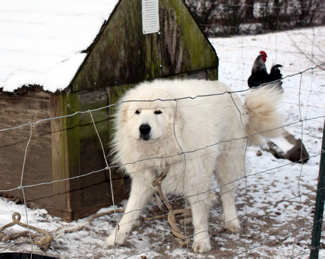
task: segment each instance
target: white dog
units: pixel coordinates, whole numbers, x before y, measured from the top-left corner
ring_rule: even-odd
[[[122,99],[117,111],[115,122],[115,135],[113,141],[115,152],[115,159],[132,178],[132,184],[130,196],[122,219],[106,241],[108,246],[123,244],[142,211],[157,190],[151,183],[163,172],[168,169],[167,177],[162,181],[161,186],[164,194],[173,193],[185,195],[191,207],[194,230],[194,241],[192,247],[195,252],[205,252],[211,249],[208,231],[208,218],[211,199],[209,193],[215,172],[220,189],[223,211],[222,216],[223,226],[228,230],[234,232],[240,231],[240,226],[235,207],[235,192],[237,185],[237,180],[244,176],[245,153],[246,145],[258,139],[260,135],[267,137],[273,137],[278,134],[279,130],[269,131],[281,126],[281,120],[276,111],[276,104],[281,95],[281,90],[275,86],[266,86],[247,92],[244,106],[241,102],[239,97],[232,93],[227,86],[217,81],[193,80],[157,80],[152,82],[145,82],[128,91]]]

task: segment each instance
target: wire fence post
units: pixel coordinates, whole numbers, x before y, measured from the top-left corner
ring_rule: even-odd
[[[325,121],[324,121],[322,145],[320,163],[319,176],[317,190],[315,210],[314,218],[314,222],[312,234],[312,240],[310,256],[311,259],[315,259],[319,257],[319,250],[321,238],[322,226],[324,208],[325,190]]]

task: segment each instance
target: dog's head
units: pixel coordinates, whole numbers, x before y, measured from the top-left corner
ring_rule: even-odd
[[[126,117],[125,123],[130,135],[135,139],[142,141],[153,141],[161,138],[167,134],[172,129],[174,110],[170,102],[158,101],[150,101],[146,102],[140,102],[130,103],[125,113]]]
[[[154,141],[165,137],[166,134],[170,134],[172,132],[175,113],[175,102],[167,100],[165,93],[153,92],[147,92],[140,95],[131,95],[122,106],[120,111],[121,121],[124,133],[129,137],[131,137],[136,140],[147,142]]]

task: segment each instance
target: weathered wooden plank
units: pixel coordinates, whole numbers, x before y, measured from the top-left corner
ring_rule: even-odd
[[[66,179],[69,175],[69,161],[67,143],[67,130],[66,132],[67,125],[66,118],[59,119],[51,120],[52,153],[52,169],[51,174],[53,182],[54,181]],[[54,183],[51,187],[53,191],[53,209],[61,212],[54,214],[60,216],[64,218],[69,218],[69,214],[71,211],[68,200],[69,200],[69,196],[67,192],[68,188],[68,181],[60,181]],[[51,117],[58,117],[63,115],[67,113],[65,104],[64,106],[63,96],[57,95],[52,95],[51,98]]]
[[[54,183],[53,188],[54,198],[54,207],[57,211],[62,210],[63,217],[67,222],[77,218],[81,215],[85,216],[96,208],[103,206],[108,206],[112,204],[112,200],[110,186],[110,178],[108,173],[102,147],[102,145],[107,156],[109,152],[109,111],[107,107],[109,103],[109,97],[105,88],[101,88],[94,91],[81,91],[78,93],[62,93],[51,97],[52,117],[63,116],[67,117],[52,120],[53,174],[53,180],[61,180],[71,178],[76,178],[66,181]],[[124,185],[124,178],[122,174],[114,172],[112,177],[115,199],[117,202],[126,197]],[[96,130],[97,130],[101,140],[99,140]]]
[[[14,94],[0,92],[0,105],[2,108],[0,115],[0,129],[18,126],[30,122],[35,122],[49,117],[49,94],[41,91],[39,88],[32,88],[28,89],[24,88]],[[0,175],[1,179],[0,184],[0,189],[5,190],[18,187],[21,181],[24,156],[31,129],[30,124],[20,128],[0,132]],[[32,126],[32,138],[27,150],[25,167],[22,184],[25,185],[31,185],[51,181],[51,141],[50,122],[44,121]],[[26,188],[25,193],[27,201],[42,204],[51,204],[51,197],[52,193],[48,191],[48,186],[43,185],[31,188]],[[17,197],[19,200],[23,198],[21,190],[17,190],[10,192],[5,192],[2,194]]]
[[[107,170],[103,170],[106,166],[105,156],[110,166],[109,154],[110,150],[109,145],[110,132],[109,125],[109,97],[105,88],[101,88],[94,91],[81,91],[79,95],[80,110],[84,111],[88,111],[95,108],[97,110],[90,113],[80,114],[80,123],[81,171],[81,175],[100,170],[103,171],[81,178],[81,187],[83,190],[81,194],[81,208],[89,207],[89,204],[104,204],[107,206],[112,204],[112,200],[110,186],[110,180],[114,181],[114,185],[121,187],[115,190],[116,199],[118,202],[121,197],[125,197],[123,185],[123,175],[114,171],[111,179]],[[106,153],[104,158],[103,150]],[[99,135],[98,138],[97,131]]]

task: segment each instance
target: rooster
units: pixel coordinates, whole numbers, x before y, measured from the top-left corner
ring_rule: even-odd
[[[248,85],[250,88],[254,88],[259,86],[262,84],[268,83],[274,81],[278,81],[282,79],[282,75],[280,70],[278,69],[283,66],[279,64],[272,66],[270,74],[267,73],[265,62],[266,62],[267,55],[264,51],[260,51],[260,54],[256,59],[253,65],[251,75],[248,79]],[[281,81],[278,86],[281,87],[282,83]]]

